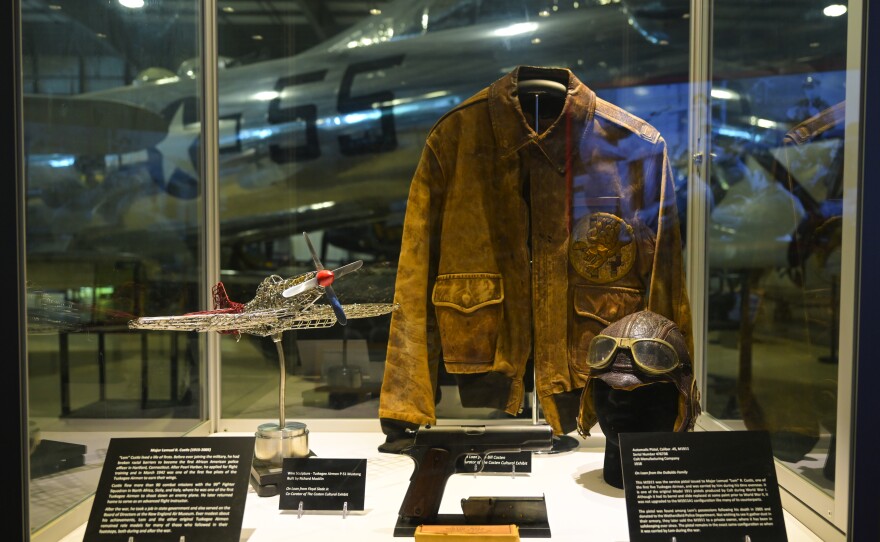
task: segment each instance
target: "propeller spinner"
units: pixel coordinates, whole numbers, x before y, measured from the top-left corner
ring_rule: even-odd
[[[315,276],[282,292],[283,297],[292,297],[319,286],[324,287],[324,292],[336,316],[338,322],[342,325],[347,324],[347,318],[335,292],[331,286],[335,279],[360,268],[363,263],[361,259],[331,271],[324,268],[307,234],[302,232],[312,257],[317,272]]]

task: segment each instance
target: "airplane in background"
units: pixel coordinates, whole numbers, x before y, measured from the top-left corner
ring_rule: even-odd
[[[586,2],[423,0],[393,2],[343,33],[295,56],[219,69],[219,195],[222,268],[236,288],[249,289],[267,270],[303,266],[306,260],[283,248],[295,230],[322,231],[320,252],[324,261],[342,260],[349,252],[374,262],[396,263],[409,184],[430,127],[446,112],[518,65],[565,66],[605,99],[652,123],[667,140],[679,185],[685,187],[689,98],[689,1],[597,0]],[[184,73],[148,69],[131,85],[72,97],[25,97],[25,132],[30,145],[28,165],[28,253],[37,260],[41,253],[135,252],[152,266],[154,280],[192,269],[198,260],[199,162],[200,128],[196,81]],[[783,114],[800,94],[802,74],[785,74],[791,59],[780,50],[780,67],[773,69],[775,51],[743,39],[733,56],[719,51],[714,67],[720,91],[713,103],[714,131],[737,141],[773,145],[792,124]],[[829,38],[799,62],[821,72],[831,93],[841,93],[846,40]],[[845,21],[829,22],[812,17],[804,6],[791,7],[791,29],[830,37],[845,30]],[[727,20],[739,27],[751,1],[715,6],[716,32],[722,36]],[[760,53],[766,73],[742,74],[739,57]],[[86,138],[74,136],[77,121],[93,128]],[[59,127],[57,109],[77,113]],[[737,263],[737,255],[729,256],[731,244],[726,246],[725,265]],[[102,103],[117,108],[117,114],[101,115]],[[771,252],[777,254],[786,237],[778,235]],[[754,28],[776,21],[752,20]],[[736,230],[724,224],[724,235]]]
[[[184,72],[148,69],[130,85],[76,96],[26,96],[23,104],[27,157],[27,250],[29,278],[54,277],[62,260],[92,263],[97,255],[134,257],[141,262],[122,265],[108,260],[112,278],[131,268],[140,288],[132,288],[133,314],[181,314],[176,316],[138,318],[133,328],[244,333],[273,339],[257,341],[267,359],[277,351],[283,368],[282,331],[310,326],[341,333],[343,362],[348,338],[366,339],[368,358],[362,373],[380,377],[388,327],[381,315],[389,315],[408,189],[430,128],[442,115],[519,65],[567,67],[600,97],[653,124],[667,141],[681,213],[685,213],[691,109],[689,0],[586,0],[581,2],[533,0],[401,0],[389,4],[341,34],[295,56],[241,65],[230,63],[218,71],[219,138],[218,197],[221,277],[212,311],[186,315],[197,303],[201,201],[198,81]],[[822,237],[798,230],[800,224],[825,224],[809,215],[836,195],[827,176],[816,176],[822,162],[838,156],[841,140],[805,144],[807,159],[793,177],[803,186],[793,192],[776,166],[786,166],[780,151],[785,133],[806,119],[791,117],[792,106],[806,98],[812,106],[820,79],[823,99],[830,105],[845,100],[847,19],[823,17],[820,2],[774,2],[739,0],[713,3],[712,157],[708,240],[708,330],[734,329],[751,317],[752,298],[741,293],[761,278],[783,314],[787,303],[803,305],[805,315],[829,328],[833,348],[836,299],[803,281],[776,281],[781,268],[814,269],[790,258],[792,242]],[[315,301],[328,292],[314,267],[320,260],[333,267],[357,257],[370,265],[337,288],[351,325],[335,326],[339,313]],[[828,284],[839,280],[839,259],[821,256],[827,266],[812,274]],[[235,305],[225,291],[237,298],[262,281],[253,302]],[[719,391],[710,412],[728,409],[728,391]],[[314,287],[285,299],[283,291],[307,282]],[[297,237],[300,231],[313,231],[318,251]],[[758,195],[767,186],[775,188],[771,198]],[[313,366],[299,374],[321,374]],[[819,253],[799,246],[800,254]]]
[[[607,86],[624,79],[634,83],[641,77],[687,79],[686,54],[666,56],[671,46],[687,51],[687,24],[676,25],[686,33],[668,45],[657,45],[637,32],[618,5],[592,6],[541,15],[537,2],[422,1],[388,5],[379,16],[369,17],[342,36],[296,56],[221,70],[219,74],[220,197],[224,200],[221,221],[230,230],[245,231],[318,208],[325,217],[341,207],[359,207],[364,198],[371,200],[362,212],[399,215],[428,129],[441,115],[518,64],[571,66],[591,85]],[[92,247],[112,238],[119,244],[121,224],[125,231],[154,230],[177,226],[191,217],[199,191],[198,168],[199,125],[195,83],[189,77],[176,75],[62,100],[66,109],[83,108],[77,119],[115,118],[124,124],[104,137],[42,136],[42,129],[29,139],[44,142],[29,169],[29,211],[34,219],[28,233],[31,248],[56,246],[61,242]],[[618,49],[600,52],[577,46],[589,34],[591,43],[616,43],[625,29],[633,30],[633,53],[643,74],[621,71]],[[392,230],[351,238],[368,249],[387,251],[397,241]],[[142,113],[98,115],[102,103],[129,107]],[[26,101],[26,116],[59,119],[58,115],[40,114],[42,103]],[[104,153],[90,145],[73,155],[63,152],[88,141],[106,142]],[[145,129],[138,137],[117,138],[119,132],[137,133],[138,124]],[[45,154],[55,143],[59,152]],[[653,41],[672,40],[667,34]],[[45,128],[55,135],[56,124]]]

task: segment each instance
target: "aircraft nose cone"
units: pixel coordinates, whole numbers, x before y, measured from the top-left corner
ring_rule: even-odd
[[[326,287],[332,284],[334,280],[334,274],[332,271],[324,269],[317,272],[316,279],[319,285],[323,287]]]

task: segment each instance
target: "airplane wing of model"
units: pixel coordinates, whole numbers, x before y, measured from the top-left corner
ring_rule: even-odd
[[[216,332],[235,335],[237,339],[244,333],[259,336],[275,336],[287,330],[331,327],[338,322],[344,326],[349,318],[363,318],[384,315],[395,309],[392,303],[370,303],[342,305],[331,286],[335,279],[359,269],[363,262],[359,260],[345,265],[333,271],[324,269],[305,231],[304,236],[317,270],[285,279],[277,275],[271,275],[265,278],[258,288],[255,298],[246,303],[238,303],[230,300],[221,281],[213,289],[214,309],[171,316],[141,317],[129,322],[129,327],[135,329]],[[315,304],[323,295],[328,299],[329,304]]]

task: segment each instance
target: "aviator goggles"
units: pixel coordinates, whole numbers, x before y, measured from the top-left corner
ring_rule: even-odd
[[[669,343],[661,339],[649,338],[618,338],[605,335],[597,335],[591,341],[587,361],[590,368],[595,369],[601,369],[606,367],[611,363],[618,348],[626,348],[631,351],[633,360],[642,371],[650,375],[658,375],[667,373],[672,371],[680,365],[679,357],[674,347]]]

